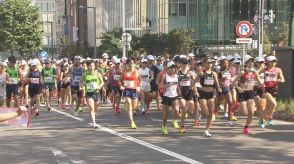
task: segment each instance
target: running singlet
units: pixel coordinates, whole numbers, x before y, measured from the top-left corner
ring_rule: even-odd
[[[29,81],[29,87],[32,88],[36,88],[40,87],[40,79],[41,73],[38,71],[30,71],[29,78],[30,83]]]
[[[136,71],[134,71],[129,75],[125,73],[123,76],[123,86],[127,89],[135,89],[139,86],[139,82],[138,78],[136,74]]]
[[[42,74],[44,77],[44,83],[47,84],[54,84],[55,82],[55,78],[51,76],[57,73],[56,72],[54,69],[55,68],[50,67],[52,68],[43,68],[42,70]]]
[[[230,87],[231,83],[231,73],[227,70],[221,70],[219,74],[220,84],[222,87]]]
[[[171,98],[177,97],[178,95],[177,91],[178,79],[178,75],[176,74],[175,73],[174,77],[172,77],[167,74],[166,75],[166,89],[164,95],[165,96]]]
[[[278,82],[278,69],[279,68],[275,67],[270,70],[267,68],[264,69],[264,86],[270,88],[278,87],[277,86]]]
[[[190,89],[192,84],[191,81],[191,76],[189,74],[185,74],[180,71],[179,70],[178,77],[179,85],[181,89],[181,90],[185,90]]]
[[[11,82],[12,85],[18,85],[19,79],[18,81],[19,76],[18,69],[17,67],[14,67],[14,69],[12,69],[8,66],[6,70],[6,71],[9,75]]]
[[[98,73],[99,72],[95,71],[91,74],[90,74],[87,69],[85,72],[84,78],[86,90],[86,93],[91,93],[95,92],[100,88],[98,88],[101,83],[98,77]]]
[[[214,76],[212,72],[210,73],[204,72],[203,76],[200,78],[200,82],[201,86],[206,87],[204,86],[213,87],[215,86],[215,81]]]
[[[231,67],[230,66],[229,71],[231,75],[231,81],[232,81],[236,78],[237,74],[237,70],[236,67]]]
[[[149,82],[149,68],[144,68],[146,69],[140,68],[139,69],[139,74],[141,78],[141,82]]]
[[[112,77],[108,79],[110,79],[110,84],[113,86],[118,87],[122,77],[122,74],[120,70],[112,69],[110,72],[110,77]]]
[[[71,75],[71,84],[70,82],[71,86],[79,86],[80,81],[82,77],[83,72],[83,68],[81,67],[79,68],[73,67]]]
[[[252,72],[251,73],[247,72],[245,72],[241,78],[240,81],[240,83],[244,84],[247,88],[253,88],[255,86],[256,80],[256,75],[257,77],[256,73]]]

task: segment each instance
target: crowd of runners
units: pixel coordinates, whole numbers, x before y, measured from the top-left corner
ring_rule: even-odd
[[[263,128],[267,125],[273,125],[272,117],[275,110],[278,84],[284,82],[284,77],[281,69],[276,67],[277,59],[273,54],[255,58],[246,54],[242,62],[240,55],[221,55],[212,57],[205,54],[199,57],[193,54],[183,55],[177,55],[170,59],[160,56],[147,55],[136,58],[118,58],[114,55],[111,59],[105,52],[100,59],[93,59],[76,56],[71,59],[63,58],[59,60],[46,60],[32,59],[28,61],[22,60],[18,61],[13,55],[5,61],[0,62],[0,106],[4,106],[4,100],[7,107],[27,106],[33,115],[38,116],[40,112],[40,104],[44,103],[50,112],[52,101],[57,101],[59,110],[68,109],[75,117],[79,117],[79,113],[88,108],[94,128],[97,128],[95,117],[101,103],[111,103],[115,114],[120,114],[122,104],[127,112],[131,129],[137,128],[133,115],[150,113],[150,104],[155,98],[158,112],[162,112],[162,121],[161,130],[164,135],[168,134],[167,122],[170,109],[172,117],[172,127],[179,129],[180,133],[186,133],[186,118],[193,118],[193,126],[200,126],[200,120],[206,119],[205,136],[210,137],[209,129],[219,112],[223,113],[223,117],[228,119],[228,125],[233,126],[239,115],[247,116],[243,130],[243,134],[252,134],[250,127],[254,115],[259,118],[259,127]]]

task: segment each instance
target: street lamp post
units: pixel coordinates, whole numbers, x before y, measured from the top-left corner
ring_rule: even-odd
[[[96,41],[96,9],[95,5],[94,7],[80,6],[80,8],[84,8],[88,9],[89,8],[95,10],[93,11],[94,17],[93,15],[94,21],[94,30],[93,28],[94,32],[94,58],[98,57],[97,56]]]

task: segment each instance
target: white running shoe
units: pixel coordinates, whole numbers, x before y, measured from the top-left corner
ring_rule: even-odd
[[[224,113],[224,118],[228,118],[228,113]]]
[[[204,136],[207,137],[211,137],[212,135],[207,131],[209,130],[205,130],[204,132]]]

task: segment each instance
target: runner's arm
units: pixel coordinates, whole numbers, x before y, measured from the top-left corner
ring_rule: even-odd
[[[101,83],[100,84],[98,87],[98,91],[99,90],[104,86],[104,81],[100,73],[98,72],[97,71],[98,77]]]
[[[279,69],[278,76],[278,82],[280,83],[284,83],[285,81],[285,79],[282,71],[280,67]]]

